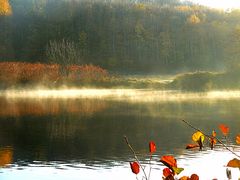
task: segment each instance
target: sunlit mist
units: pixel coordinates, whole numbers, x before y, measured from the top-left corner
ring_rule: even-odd
[[[239,9],[240,7],[240,1],[234,0],[191,0],[192,2],[197,3],[201,5],[207,6],[212,8],[223,9]]]
[[[240,98],[240,91],[213,91],[197,93],[193,92],[168,91],[153,90],[133,89],[65,89],[55,90],[39,89],[37,90],[9,90],[0,92],[0,96],[6,98],[47,98],[78,99],[84,98],[93,99],[100,98],[116,100],[120,100],[139,101],[143,102],[154,101],[181,101],[192,100],[224,99],[235,99]]]

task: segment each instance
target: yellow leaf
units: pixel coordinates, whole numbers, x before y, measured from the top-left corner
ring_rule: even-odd
[[[228,167],[239,168],[240,168],[240,160],[235,158],[231,160],[230,160],[227,165]]]
[[[204,136],[202,132],[198,131],[192,135],[192,140],[196,142],[199,142],[201,138],[201,142],[203,142],[205,137]]]
[[[177,175],[181,173],[184,169],[185,168],[182,168],[172,167],[173,170]]]

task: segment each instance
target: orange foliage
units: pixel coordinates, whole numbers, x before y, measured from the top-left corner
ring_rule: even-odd
[[[214,131],[212,131],[212,135],[209,139],[211,149],[213,149],[213,148],[217,142],[216,137],[216,132]]]
[[[240,135],[239,133],[236,137],[236,143],[239,144],[240,144]]]
[[[60,75],[59,70],[59,65],[54,64],[48,65],[49,64],[34,63],[36,64],[21,62],[1,62],[0,65],[1,72],[0,73],[0,81],[9,84],[19,83],[28,82],[39,82],[44,80],[48,81],[52,81],[57,79]]]
[[[12,9],[10,5],[8,0],[0,0],[0,16],[7,16],[12,14]]]
[[[96,82],[103,81],[108,78],[108,72],[100,67],[92,65],[74,65],[63,67],[68,71],[67,75],[63,75],[60,70],[61,69],[60,65],[56,64],[29,63],[21,62],[0,62],[0,81],[6,85],[12,85],[26,83],[41,83],[46,84],[58,82],[65,81],[73,83],[86,82]]]
[[[186,147],[186,149],[192,149],[200,146],[197,144],[188,144]]]
[[[177,163],[176,159],[172,156],[168,155],[170,156],[166,155],[168,156],[162,156],[160,161],[165,165],[168,167],[177,167]]]
[[[225,137],[226,136],[227,136],[229,132],[229,127],[224,124],[221,124],[220,123],[219,128]]]
[[[227,167],[238,168],[240,168],[240,160],[236,158],[235,158],[231,160],[230,160],[227,165]]]
[[[13,159],[13,153],[12,148],[0,148],[0,167],[5,167],[7,165],[12,163]]]
[[[69,71],[68,80],[72,80],[74,81],[78,80],[87,81],[101,81],[105,80],[108,76],[108,72],[104,69],[100,68],[102,67],[91,65],[85,65],[81,66],[73,65],[67,67],[68,71]]]

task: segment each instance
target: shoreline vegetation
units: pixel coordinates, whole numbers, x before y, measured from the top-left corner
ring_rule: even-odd
[[[16,62],[0,62],[0,89],[2,90],[14,88],[18,89],[25,88],[30,88],[40,86],[48,88],[59,88],[64,86],[68,87],[91,88],[126,88],[147,89],[170,90],[195,91],[206,91],[218,89],[223,90],[235,90],[240,88],[240,77],[236,75],[240,72],[237,67],[235,70],[223,72],[211,72],[205,71],[191,72],[179,74],[167,80],[163,80],[159,78],[142,78],[127,76],[115,75],[100,67],[101,66],[90,65],[70,65],[50,64],[38,63]]]

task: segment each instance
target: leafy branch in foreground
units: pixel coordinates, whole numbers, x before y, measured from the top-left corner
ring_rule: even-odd
[[[149,171],[149,175],[147,176],[146,170],[144,166],[141,163],[135,151],[129,142],[127,136],[124,136],[125,141],[134,156],[135,162],[130,162],[130,166],[133,173],[136,174],[136,179],[138,179],[138,175],[141,167],[141,169],[143,173],[142,179],[149,180],[150,180],[151,168],[152,155],[155,151],[156,153],[156,146],[155,142],[151,141],[149,143],[149,151],[150,155],[149,166],[150,166]],[[184,169],[185,168],[179,168],[177,165],[177,161],[173,156],[169,155],[165,155],[160,158],[160,162],[167,167],[163,169],[163,175],[162,179],[165,180],[172,180],[176,179],[175,176],[176,175],[180,174]],[[184,176],[179,179],[180,180],[197,180],[199,179],[198,175],[194,174],[193,173],[190,177]]]
[[[199,150],[203,150],[204,145],[203,143],[207,136],[208,139],[210,148],[213,150],[216,143],[219,143],[236,157],[228,162],[226,166],[228,167],[235,168],[239,168],[240,170],[240,159],[239,161],[240,156],[229,147],[227,143],[227,140],[230,128],[226,125],[225,124],[221,124],[218,126],[226,141],[226,143],[225,143],[217,137],[217,133],[213,130],[211,135],[207,134],[203,131],[184,120],[182,120],[183,122],[196,131],[192,136],[192,140],[196,143],[194,144],[187,144],[186,149],[200,148],[199,149]],[[142,180],[150,180],[150,176],[152,168],[151,165],[152,160],[152,156],[156,151],[156,145],[154,141],[150,141],[149,144],[149,149],[150,157],[149,162],[148,164],[143,166],[140,161],[135,150],[134,150],[127,137],[128,136],[124,136],[125,141],[132,153],[133,153],[135,161],[134,162],[130,162],[130,166],[133,173],[136,174],[136,178],[137,180],[139,175],[140,169],[143,173]],[[163,180],[199,180],[199,176],[195,174],[193,174],[189,177],[187,176],[183,176],[179,179],[175,176],[179,174],[185,169],[183,168],[179,168],[177,165],[177,160],[171,155],[165,155],[160,158],[160,162],[166,167],[162,170]],[[227,168],[226,170],[226,174],[228,179],[231,179],[231,172],[232,171]],[[240,134],[238,134],[235,140],[237,144],[240,144]],[[148,175],[147,177],[146,166],[149,165],[149,170]]]
[[[187,145],[186,149],[192,149],[190,148],[200,147],[200,150],[202,150],[202,139],[204,139],[204,136],[208,137],[209,139],[211,149],[213,149],[214,145],[218,142],[219,143],[230,152],[237,157],[237,158],[234,158],[228,162],[226,166],[228,167],[235,168],[239,168],[240,170],[240,161],[238,158],[240,158],[240,155],[239,155],[228,147],[227,144],[223,143],[216,135],[216,131],[212,131],[212,135],[211,136],[205,133],[201,130],[195,127],[191,124],[188,122],[184,120],[181,120],[185,123],[190,127],[195,130],[197,131],[197,132],[193,134],[192,138],[193,140],[198,142],[199,145],[194,145],[196,146],[191,145]],[[220,130],[227,142],[227,137],[229,133],[229,129],[230,130],[228,126],[224,124],[221,124],[218,126]],[[230,171],[227,167],[226,172],[226,174],[228,179],[232,179],[231,176],[231,169]],[[240,144],[240,134],[238,134],[235,140],[237,144]],[[200,140],[201,144],[200,146],[199,142]]]

